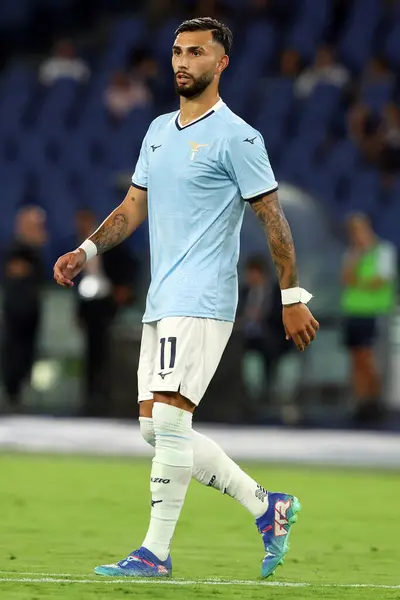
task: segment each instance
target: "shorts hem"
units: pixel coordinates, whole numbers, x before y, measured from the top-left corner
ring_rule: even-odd
[[[234,323],[235,317],[223,315],[213,315],[209,313],[199,313],[197,312],[192,314],[187,312],[183,315],[183,311],[177,311],[158,315],[153,317],[148,316],[145,314],[142,319],[142,323],[148,324],[152,323],[156,323],[166,318],[172,317],[191,318],[208,319],[216,321],[229,322]]]
[[[156,386],[158,387],[153,386],[152,394],[159,392],[180,392],[180,394],[189,400],[198,407],[200,400],[195,395],[191,393],[187,387],[183,386],[179,383],[179,384],[171,384],[167,386]]]
[[[138,403],[149,400],[153,400],[153,394],[151,393],[147,393],[149,394],[144,394],[138,395]]]

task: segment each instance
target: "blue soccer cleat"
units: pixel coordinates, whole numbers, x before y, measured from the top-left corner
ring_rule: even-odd
[[[142,547],[137,550],[133,551],[128,557],[115,564],[98,566],[94,568],[95,574],[116,577],[139,577],[143,578],[166,577],[170,577],[172,573],[172,564],[170,555],[165,561],[160,561],[155,555],[145,548]]]
[[[295,497],[290,495],[279,493],[269,493],[268,498],[269,504],[267,512],[256,520],[257,527],[262,536],[266,553],[262,562],[261,577],[266,578],[274,574],[276,567],[283,564],[285,555],[289,549],[289,538],[291,526],[297,521],[297,515],[301,508],[299,500]]]

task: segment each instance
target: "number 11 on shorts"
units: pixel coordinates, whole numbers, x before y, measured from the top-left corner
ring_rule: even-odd
[[[167,338],[161,338],[160,341],[161,348],[160,357],[160,364],[161,370],[165,370],[165,348],[167,340],[170,345],[170,360],[169,367],[170,369],[174,368],[176,357],[176,347],[177,337],[169,337]]]

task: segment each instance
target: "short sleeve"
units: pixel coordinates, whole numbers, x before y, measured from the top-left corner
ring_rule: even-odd
[[[379,248],[378,269],[378,276],[385,280],[392,280],[396,278],[397,272],[397,255],[396,248],[390,243],[382,243]]]
[[[278,186],[273,173],[263,139],[260,133],[247,127],[243,132],[237,134],[228,141],[227,156],[227,168],[228,172],[232,178],[237,184],[241,195],[244,200],[251,202],[277,190]]]
[[[143,190],[147,190],[148,180],[148,148],[147,146],[148,132],[143,140],[138,160],[136,166],[135,170],[132,177],[132,185],[135,187]]]

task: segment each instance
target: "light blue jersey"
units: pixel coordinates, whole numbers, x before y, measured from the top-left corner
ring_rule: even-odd
[[[236,115],[220,100],[208,113],[183,128],[179,123],[179,112],[162,115],[152,122],[144,139],[136,168],[132,178],[133,186],[148,190],[148,210],[151,262],[151,280],[143,322],[151,322],[172,316],[189,316],[234,321],[238,297],[237,265],[239,256],[240,233],[246,201],[252,201],[277,189],[277,185],[269,161],[262,137],[259,133]]]

